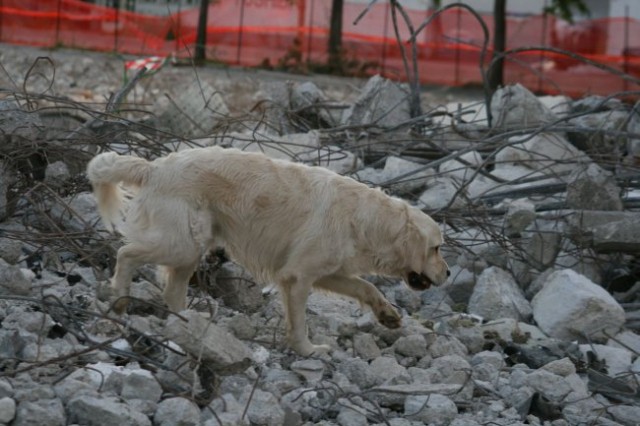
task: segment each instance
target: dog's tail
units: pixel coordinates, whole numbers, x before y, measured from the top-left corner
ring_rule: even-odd
[[[98,205],[98,210],[107,229],[112,230],[122,206],[122,192],[118,185],[122,182],[128,185],[143,186],[146,182],[152,169],[151,163],[142,158],[130,156],[122,156],[113,152],[98,154],[89,163],[87,167],[87,176],[92,185]]]

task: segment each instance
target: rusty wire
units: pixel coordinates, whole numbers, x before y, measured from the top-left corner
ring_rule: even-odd
[[[83,166],[95,153],[109,150],[114,140],[128,147],[128,152],[154,159],[171,151],[170,140],[189,146],[199,146],[201,142],[154,127],[145,120],[154,113],[144,106],[125,104],[126,95],[138,78],[117,93],[104,105],[84,104],[49,92],[51,84],[44,91],[32,92],[27,85],[34,64],[29,70],[20,91],[2,90],[2,94],[32,113],[55,121],[61,117],[71,117],[77,127],[60,129],[53,139],[28,140],[22,135],[0,135],[8,142],[0,145],[0,159],[20,175],[20,181],[13,183],[11,214],[27,225],[21,230],[12,229],[0,230],[3,237],[23,242],[34,249],[21,260],[51,251],[73,253],[74,262],[92,267],[101,275],[108,275],[115,262],[117,239],[100,230],[97,223],[88,223],[70,204],[71,199],[89,188],[82,172]],[[447,160],[458,160],[468,166],[459,156],[472,151],[483,153],[483,165],[475,168],[469,181],[478,176],[487,176],[496,163],[495,157],[500,149],[522,143],[527,139],[509,140],[515,136],[533,137],[543,133],[578,132],[588,134],[596,132],[622,138],[640,137],[626,131],[579,127],[568,122],[590,112],[572,113],[555,121],[526,128],[494,128],[464,118],[474,114],[471,107],[451,114],[436,106],[419,116],[388,129],[376,123],[318,128],[305,114],[314,109],[345,109],[345,104],[332,102],[296,110],[267,101],[259,101],[251,111],[220,118],[212,137],[220,139],[238,131],[252,130],[245,140],[260,146],[273,148],[295,160],[301,160],[300,145],[275,138],[266,130],[277,128],[270,120],[270,110],[281,110],[299,132],[317,131],[322,144],[335,147],[328,151],[318,151],[312,161],[321,162],[328,156],[334,159],[356,151],[363,160],[363,166],[381,165],[391,155],[406,157],[423,165],[417,169],[380,184],[383,189],[395,193],[397,185],[415,179],[420,172],[435,169]],[[161,362],[163,354],[176,351],[164,338],[146,333],[107,312],[78,307],[50,295],[34,298],[1,295],[0,300],[36,307],[49,315],[86,347],[64,356],[44,361],[4,360],[0,378],[49,366],[69,367],[83,364],[82,357],[94,351],[105,351],[124,360],[137,362],[151,369],[169,369],[183,381],[167,391],[188,397],[205,406],[214,393],[193,394],[192,377],[184,376],[180,366],[171,369]],[[521,262],[532,261],[524,248],[512,243],[504,234],[499,220],[504,211],[498,203],[508,197],[543,197],[564,192],[567,184],[543,184],[526,190],[513,190],[470,198],[465,193],[467,185],[462,185],[446,208],[428,212],[454,229],[477,228],[492,242]],[[42,181],[34,159],[46,162],[56,159],[74,159],[74,185],[53,186]],[[334,383],[323,381],[313,389],[328,392],[334,404],[344,397],[356,406],[352,397],[358,396],[376,408],[373,413],[366,405],[361,407],[367,415],[389,424],[381,409],[365,393],[350,394]],[[105,340],[97,340],[87,333],[87,326],[98,320],[112,324],[117,332]],[[624,190],[640,187],[640,168],[632,165],[628,174],[620,178],[619,183]],[[51,205],[58,205],[66,217],[77,219],[82,225],[82,229],[66,229],[62,217],[52,214]],[[577,245],[567,253],[578,258],[603,263],[596,254]],[[460,253],[475,256],[467,241],[447,240],[448,244]],[[621,157],[599,157],[598,164],[612,171],[620,164]],[[180,352],[186,363],[191,363],[206,371],[208,367],[199,359]],[[118,338],[132,341],[131,350],[122,350],[111,346]],[[262,334],[277,334],[280,325],[267,320]],[[601,104],[615,97],[638,97],[639,91],[628,91],[605,97]],[[433,120],[445,116],[452,118],[452,127],[434,125]],[[544,178],[565,178],[553,171],[543,169]],[[549,211],[562,210],[565,206],[561,203],[549,203]],[[638,312],[640,308],[637,303],[627,303],[629,312]],[[429,133],[415,133],[415,123],[420,123]],[[460,142],[456,149],[446,146],[454,137]],[[632,200],[625,206],[636,211],[640,206]],[[465,207],[454,206],[457,199],[465,199]],[[397,194],[415,200],[416,193]],[[37,58],[52,66],[55,75],[55,66],[44,58]],[[259,343],[275,345],[274,341]],[[73,269],[62,271],[68,275]],[[158,313],[163,307],[154,307]]]

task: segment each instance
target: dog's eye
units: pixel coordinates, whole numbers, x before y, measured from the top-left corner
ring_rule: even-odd
[[[440,246],[436,246],[435,248],[434,246],[434,250],[437,254],[439,252]]]

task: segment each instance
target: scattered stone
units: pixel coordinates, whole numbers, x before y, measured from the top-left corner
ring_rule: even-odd
[[[527,375],[524,381],[524,384],[532,388],[549,400],[557,403],[561,402],[572,390],[571,386],[565,381],[563,377],[554,374],[548,371],[540,369]]]
[[[361,389],[367,389],[373,386],[378,379],[374,376],[374,372],[367,362],[359,358],[349,358],[338,365],[338,371],[348,378],[348,380],[356,385]]]
[[[240,371],[249,366],[251,353],[247,346],[225,330],[214,324],[199,313],[194,311],[184,311],[180,314],[186,318],[188,323],[174,315],[170,316],[166,323],[163,333],[165,337],[174,341],[185,350],[197,358],[212,362],[214,368],[223,371]]]
[[[199,79],[197,83],[185,85],[179,90],[171,103],[158,116],[156,123],[157,128],[182,137],[187,138],[208,135],[220,120],[228,115],[229,110],[220,92],[206,82]]]
[[[476,274],[469,270],[458,265],[450,265],[451,276],[442,288],[445,290],[454,303],[457,303],[467,305],[472,294],[476,283]]]
[[[537,270],[542,271],[553,266],[556,259],[562,247],[562,241],[563,229],[562,224],[551,220],[537,219],[525,231],[524,236],[528,238],[524,247],[527,258],[527,262]]]
[[[258,285],[250,274],[238,264],[231,262],[225,262],[216,273],[214,279],[210,286],[212,296],[221,298],[229,308],[246,313],[252,313],[257,311],[263,304],[262,286]]]
[[[504,232],[507,237],[518,237],[536,218],[535,205],[530,201],[522,199],[520,199],[505,203],[507,211],[504,217],[503,226]]]
[[[638,424],[638,419],[640,419],[640,407],[631,405],[613,405],[607,408],[607,413],[611,415],[615,421],[620,423],[626,426],[634,426]]]
[[[633,376],[631,369],[632,361],[634,356],[632,352],[624,348],[618,348],[597,344],[586,344],[580,345],[580,349],[584,356],[583,361],[588,363],[593,361],[604,364],[604,368],[608,376],[631,384],[637,386],[637,382]]]
[[[26,400],[20,402],[17,407],[16,414],[12,426],[31,426],[36,425],[63,426],[67,426],[67,416],[62,402],[58,399],[38,399],[31,401]]]
[[[162,290],[156,285],[144,279],[141,279],[132,283],[130,290],[130,295],[132,299],[130,303],[129,312],[143,315],[150,312],[154,314],[154,305],[166,306],[162,294]]]
[[[0,229],[0,370],[7,373],[0,381],[0,424],[202,425],[211,426],[286,425],[357,426],[384,421],[391,426],[511,424],[566,426],[576,424],[635,425],[640,415],[630,396],[638,390],[640,339],[637,334],[637,255],[640,251],[640,221],[633,207],[638,194],[631,181],[640,157],[638,105],[596,100],[572,105],[583,114],[539,134],[536,128],[570,116],[567,98],[537,98],[517,85],[502,89],[493,101],[493,129],[487,129],[486,108],[474,102],[444,106],[450,114],[417,121],[425,138],[407,137],[409,121],[406,86],[374,76],[354,105],[350,98],[337,105],[314,83],[266,83],[244,100],[255,105],[247,121],[219,120],[228,110],[220,101],[229,88],[217,79],[218,94],[205,84],[197,93],[210,99],[184,99],[189,89],[172,98],[189,116],[208,118],[185,126],[184,114],[175,114],[179,135],[195,134],[203,137],[168,141],[168,134],[148,134],[151,118],[136,126],[137,113],[121,111],[127,119],[96,120],[74,133],[81,119],[63,119],[42,109],[29,112],[13,101],[0,101],[0,141],[2,146],[33,146],[41,157],[0,162],[0,222]],[[104,237],[93,198],[82,175],[88,157],[108,135],[108,149],[153,157],[160,151],[215,145],[266,153],[274,158],[322,166],[381,188],[431,211],[450,207],[436,216],[445,222],[446,243],[442,249],[453,273],[446,285],[417,293],[388,279],[369,277],[403,316],[402,328],[389,331],[355,301],[314,293],[306,305],[309,333],[315,343],[329,343],[333,352],[320,358],[300,358],[276,345],[284,333],[282,304],[231,263],[224,264],[206,285],[221,302],[202,292],[190,300],[199,312],[185,311],[179,317],[133,303],[127,315],[117,318],[107,311],[108,292],[102,290],[113,271],[113,251],[121,244]],[[70,62],[62,62],[64,84],[86,80],[86,70],[101,70],[89,97],[70,92],[71,99],[96,102],[117,90],[105,82],[111,68],[84,54],[84,72],[74,79]],[[140,267],[132,288],[132,296],[162,304],[160,290],[150,282],[154,268]],[[166,90],[155,85],[165,72],[173,79],[182,69],[170,67],[134,89],[147,99]],[[49,84],[33,73],[29,83],[47,89]],[[32,64],[20,48],[23,76]],[[81,143],[73,150],[58,142],[72,139]],[[11,62],[2,61],[9,75],[19,76]],[[53,233],[64,232],[65,239],[53,241]],[[440,164],[443,154],[458,151]],[[34,181],[47,185],[27,188]],[[494,145],[477,144],[490,138]],[[33,232],[34,241],[22,240]]]
[[[429,369],[437,373],[437,379],[432,381],[447,384],[458,384],[459,388],[455,394],[450,395],[455,401],[469,401],[473,397],[474,387],[474,383],[470,379],[472,368],[468,361],[463,357],[459,355],[447,355],[433,359]]]
[[[292,109],[300,116],[305,119],[314,128],[335,127],[339,122],[339,117],[335,117],[332,113],[332,109],[327,107],[329,100],[318,86],[312,82],[307,81],[295,85],[291,88],[290,103]]]
[[[256,389],[253,393],[250,389],[242,399],[243,400],[248,400],[247,416],[251,424],[270,426],[280,426],[284,424],[285,412],[276,398],[273,394]]]
[[[2,325],[4,329],[9,330],[25,331],[31,333],[35,333],[45,337],[54,325],[54,320],[47,314],[41,312],[29,310],[24,310],[18,307],[13,308],[10,312],[2,321]]]
[[[62,161],[58,161],[48,164],[45,170],[45,177],[44,182],[54,187],[59,186],[66,182],[71,178],[71,174],[67,165]]]
[[[324,371],[324,366],[323,362],[319,360],[310,359],[308,360],[304,360],[296,361],[290,365],[291,370],[303,377],[308,384],[313,385],[319,382],[322,378]]]
[[[532,314],[532,309],[512,275],[502,269],[495,267],[490,267],[482,272],[478,278],[472,295],[469,301],[469,313],[475,314],[487,319],[492,320],[500,318],[513,318],[517,320],[527,320]]]
[[[438,335],[435,341],[429,345],[428,350],[428,354],[433,358],[438,358],[447,355],[451,355],[456,354],[462,356],[467,356],[468,350],[461,341],[456,338],[452,336],[448,336]]]
[[[477,151],[470,151],[456,157],[456,159],[449,160],[441,164],[439,168],[440,174],[454,179],[461,183],[469,181],[477,173],[476,169],[482,166],[483,158]]]
[[[115,398],[90,396],[86,395],[79,395],[70,400],[67,406],[69,413],[69,422],[90,426],[104,426],[139,425],[143,426],[152,424],[148,417],[141,413],[134,411],[126,404],[120,402]]]
[[[621,157],[627,145],[627,139],[624,134],[625,129],[630,116],[627,111],[615,110],[579,115],[568,120],[568,124],[575,129],[567,133],[568,139],[580,150],[590,155],[590,157],[597,161],[607,162],[616,157]]]
[[[607,346],[618,348],[622,348],[627,349],[637,354],[640,354],[640,335],[637,334],[629,330],[623,330],[623,331],[610,338],[607,342]]]
[[[564,358],[552,361],[544,365],[542,368],[543,369],[559,376],[566,377],[576,373],[575,363],[568,358]]]
[[[511,128],[533,127],[542,124],[548,124],[558,119],[557,116],[548,108],[534,95],[530,91],[520,84],[515,84],[498,89],[494,94],[491,101],[492,127],[497,128],[506,127]]]
[[[466,192],[463,188],[452,179],[444,177],[445,178],[437,178],[429,182],[428,187],[420,196],[418,200],[421,206],[423,206],[429,210],[436,210],[448,207],[456,208],[461,207],[464,203]]]
[[[604,331],[611,335],[615,335],[620,329],[625,321],[624,311],[611,295],[602,288],[581,275],[571,270],[565,269],[551,274],[547,279],[541,291],[533,298],[532,302],[534,319],[541,329],[549,335],[560,339],[585,341],[600,340],[605,338]]]
[[[632,212],[581,210],[579,211],[566,211],[567,215],[566,221],[569,226],[569,236],[576,245],[583,245],[590,246],[599,252],[623,251],[632,253],[640,251],[640,245],[637,238],[637,213]]]
[[[9,264],[13,265],[17,264],[20,259],[23,255],[22,250],[22,244],[18,241],[13,239],[2,237],[0,235],[0,258]],[[0,210],[3,208],[0,205]],[[0,219],[2,213],[0,212]],[[0,181],[2,178],[0,175]]]
[[[620,100],[615,98],[598,95],[589,95],[571,102],[570,108],[572,113],[594,113],[606,111],[623,110],[624,106]]]
[[[369,392],[374,400],[384,407],[392,407],[404,404],[407,397],[423,396],[427,396],[435,394],[448,395],[452,395],[460,390],[460,385],[454,384],[433,384],[415,383],[413,384],[391,385],[378,386],[371,389]]]
[[[344,112],[343,121],[348,126],[368,125],[373,124],[382,128],[395,127],[402,123],[406,123],[410,118],[408,101],[409,97],[408,85],[404,84],[400,84],[384,78],[379,75],[375,75],[369,79],[358,98],[350,108]]]
[[[373,381],[377,385],[396,380],[401,380],[409,377],[406,368],[401,365],[393,358],[385,356],[381,356],[373,360],[369,366]]]
[[[141,399],[154,402],[158,402],[163,392],[161,387],[157,381],[149,371],[141,369],[129,373],[124,379],[122,387],[121,396],[126,399]]]
[[[14,418],[16,414],[16,402],[12,398],[8,397],[2,397],[0,400],[0,424],[9,424]]]
[[[596,227],[592,228],[593,242],[593,248],[599,252],[617,252],[636,253],[640,252],[640,218],[636,217],[635,218],[622,220],[611,223],[604,223]]]
[[[9,264],[0,258],[0,295],[7,295],[26,296],[30,294],[32,286],[31,281],[26,277],[18,266]]]
[[[394,344],[393,346],[396,352],[401,355],[408,357],[421,358],[427,355],[427,342],[425,338],[420,334],[412,334],[412,335],[400,337]]]
[[[630,134],[637,135],[634,137],[629,137],[628,140],[626,150],[627,154],[625,159],[627,164],[640,164],[640,101],[637,101],[632,110],[630,119],[627,126],[627,130]]]
[[[457,416],[458,410],[455,403],[449,397],[439,394],[433,394],[429,395],[412,395],[406,398],[404,405],[404,414],[408,419],[421,421],[426,424],[441,425],[450,425],[451,421]]]
[[[11,172],[4,161],[0,161],[0,220],[3,220],[7,218],[8,213],[7,209],[8,205],[8,201],[7,196],[9,189],[9,185],[15,181],[16,179]]]
[[[10,382],[5,378],[0,378],[0,398],[11,397],[13,397],[13,388]]]
[[[227,326],[232,333],[238,338],[242,340],[248,340],[253,339],[256,335],[257,331],[256,326],[252,323],[251,318],[243,313],[238,313],[228,320]]]
[[[90,192],[84,192],[59,200],[53,204],[49,213],[52,219],[61,224],[64,230],[68,232],[84,232],[94,230],[100,222],[99,215],[97,209],[97,203],[95,197]]]
[[[381,356],[381,351],[376,342],[372,334],[366,333],[357,333],[353,338],[353,345],[354,353],[361,358],[368,361],[376,358]]]
[[[163,400],[159,403],[154,416],[154,425],[159,426],[172,426],[176,425],[187,426],[198,426],[200,423],[200,411],[198,407],[195,403],[188,399],[180,397],[175,397]]]
[[[558,133],[536,133],[531,135],[516,136],[509,138],[509,145],[501,150],[496,155],[496,168],[504,168],[504,166],[522,166],[529,170],[529,175],[531,170],[539,172],[544,176],[560,175],[572,172],[578,164],[591,164],[589,157],[579,150]]]
[[[620,196],[621,191],[611,174],[597,165],[592,163],[585,168],[578,168],[570,175],[566,198],[567,204],[570,208],[578,210],[614,210],[619,211],[623,210],[623,204]]]
[[[336,419],[337,423],[341,426],[365,426],[369,425],[366,415],[358,411],[351,407],[346,406],[341,408]]]
[[[289,392],[294,389],[302,386],[302,382],[299,377],[299,375],[292,371],[279,369],[269,369],[265,374],[263,382],[265,390],[270,392],[279,397]]]
[[[433,169],[425,169],[424,164],[418,163],[394,156],[389,156],[386,160],[385,165],[378,177],[371,182],[376,185],[382,185],[389,188],[394,192],[402,196],[406,196],[423,187],[427,184],[434,174]]]

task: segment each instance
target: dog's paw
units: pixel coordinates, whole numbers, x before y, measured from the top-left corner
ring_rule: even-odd
[[[125,313],[127,309],[129,302],[128,298],[119,298],[113,303],[112,307],[112,311],[117,315],[121,315]]]
[[[395,329],[401,327],[401,317],[399,313],[390,305],[385,305],[375,312],[377,318],[380,323],[384,326],[391,329]]]
[[[331,351],[331,347],[328,345],[315,345],[308,342],[296,344],[290,344],[291,349],[300,355],[305,357],[314,356],[318,356],[327,353]]]

